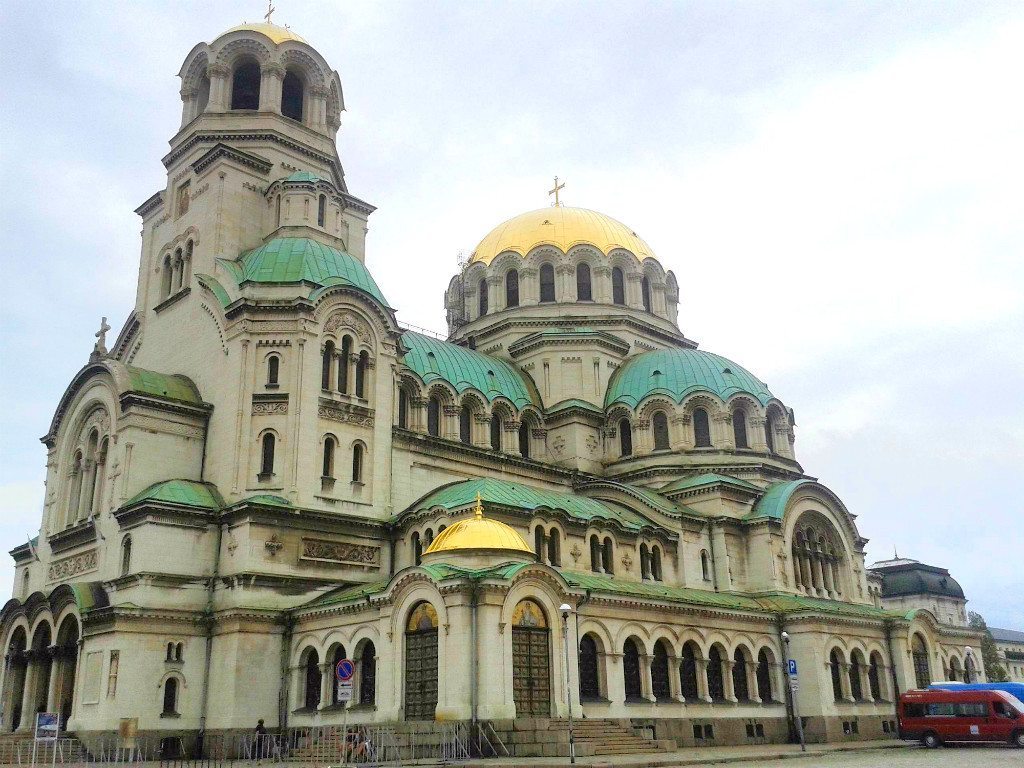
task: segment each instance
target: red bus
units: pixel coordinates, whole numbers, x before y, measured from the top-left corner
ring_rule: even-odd
[[[1003,742],[1024,748],[1024,703],[1005,691],[970,691],[929,689],[908,691],[900,696],[899,717],[902,739],[919,740],[925,747],[934,748],[946,742]]]

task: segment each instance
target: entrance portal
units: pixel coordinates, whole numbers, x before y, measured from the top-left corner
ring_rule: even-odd
[[[512,643],[513,657],[513,694],[517,717],[549,717],[551,712],[550,697],[550,633],[545,616],[539,605],[531,600],[523,600],[516,607],[513,613]]]
[[[438,698],[438,619],[436,611],[430,603],[424,602],[417,605],[409,616],[405,636],[405,716],[407,720],[434,720]]]

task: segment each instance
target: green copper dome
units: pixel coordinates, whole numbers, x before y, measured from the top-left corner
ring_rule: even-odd
[[[239,285],[247,282],[277,284],[306,283],[321,288],[342,284],[354,287],[370,295],[387,308],[389,305],[364,264],[354,257],[338,249],[309,238],[283,237],[273,239],[263,245],[244,254],[237,261],[224,264],[234,275]]]
[[[606,393],[605,408],[617,403],[624,403],[634,408],[646,397],[656,393],[666,395],[677,403],[690,393],[698,391],[709,391],[724,400],[739,392],[747,393],[766,405],[773,397],[765,384],[739,365],[723,357],[707,352],[691,349],[667,349],[643,353],[626,360],[613,376]]]

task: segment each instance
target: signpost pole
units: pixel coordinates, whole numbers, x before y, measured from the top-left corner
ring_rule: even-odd
[[[342,659],[337,662],[335,669],[336,678],[338,683],[337,703],[343,704],[343,738],[341,747],[342,751],[342,766],[347,765],[349,748],[348,739],[348,706],[352,696],[352,679],[354,675],[355,663],[349,659]]]
[[[797,664],[795,659],[789,659],[789,648],[790,638],[788,633],[784,631],[782,635],[783,645],[783,656],[787,674],[787,683],[792,704],[793,716],[802,752],[806,752],[806,746],[802,723],[799,712],[797,696],[799,689]]]

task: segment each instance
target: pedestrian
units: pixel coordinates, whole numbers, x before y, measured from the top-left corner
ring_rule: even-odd
[[[259,719],[255,729],[254,740],[254,750],[256,759],[258,763],[263,755],[266,743],[267,731],[264,723],[264,719]]]

